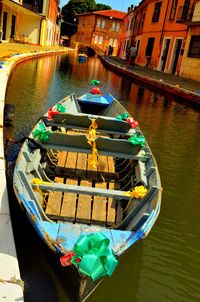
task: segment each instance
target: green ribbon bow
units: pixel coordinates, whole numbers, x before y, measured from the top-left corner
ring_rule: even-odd
[[[112,250],[109,246],[110,240],[104,235],[100,232],[87,235],[81,235],[77,241],[74,247],[73,251],[75,254],[71,261],[73,264],[78,266],[80,272],[90,277],[94,280],[96,280],[106,275],[112,275],[113,272],[118,264],[118,260],[116,259]],[[82,260],[79,262],[75,260]]]
[[[66,110],[66,109],[60,102],[59,104],[58,102],[57,107],[58,112],[65,112]]]
[[[136,133],[132,135],[133,136],[128,139],[128,140],[131,144],[136,145],[140,145],[141,147],[144,146],[145,140],[146,139],[142,136],[138,136]]]
[[[44,123],[39,123],[39,128],[34,130],[33,135],[34,138],[37,138],[38,136],[38,141],[43,142],[41,143],[45,143],[48,140],[50,132],[51,131],[46,130]]]
[[[100,83],[100,81],[98,80],[93,79],[90,83],[91,85],[96,86],[94,85],[99,85]]]
[[[126,121],[127,118],[129,118],[129,114],[125,112],[121,115],[119,115],[118,114],[117,119],[120,120]]]

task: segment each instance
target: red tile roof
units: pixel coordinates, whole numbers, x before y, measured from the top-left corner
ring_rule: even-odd
[[[106,17],[110,17],[118,19],[123,19],[124,17],[127,13],[125,12],[114,10],[102,10],[104,11],[99,11],[91,12],[87,13],[77,14],[79,16],[84,15],[88,15],[92,14],[101,15]]]
[[[114,10],[105,10],[101,11],[96,11],[92,13],[104,16],[111,17],[119,19],[123,19],[124,17],[127,13],[125,12]]]

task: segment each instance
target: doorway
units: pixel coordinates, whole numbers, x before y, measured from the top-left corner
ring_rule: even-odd
[[[174,49],[172,62],[171,67],[171,74],[175,74],[176,72],[176,70],[178,62],[180,52],[182,43],[182,39],[176,39]]]
[[[7,12],[3,12],[3,35],[2,39],[5,40],[6,40],[7,28],[7,23],[8,13]]]
[[[16,19],[16,16],[12,15],[11,28],[11,32],[10,37],[13,38],[14,38],[15,34]]]
[[[165,39],[164,44],[164,45],[161,57],[161,61],[160,70],[163,71],[165,70],[166,62],[167,62],[168,52],[170,44],[170,39]]]

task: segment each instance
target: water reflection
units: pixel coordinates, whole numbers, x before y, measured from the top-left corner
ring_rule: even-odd
[[[161,213],[157,222],[148,238],[139,243],[122,258],[118,267],[112,278],[107,278],[100,287],[88,301],[120,301],[133,302],[160,301],[164,302],[179,301],[195,302],[200,300],[200,246],[199,233],[200,225],[198,209],[200,197],[199,182],[200,160],[200,117],[199,110],[185,105],[181,100],[177,101],[170,96],[163,95],[145,88],[104,68],[97,58],[88,58],[86,64],[79,64],[74,55],[42,58],[20,65],[15,71],[9,81],[6,100],[7,102],[15,105],[16,110],[13,128],[7,130],[14,140],[27,134],[33,126],[38,118],[42,114],[57,101],[61,99],[66,95],[74,92],[79,96],[90,88],[89,82],[94,78],[102,81],[101,90],[105,93],[109,92],[117,98],[138,121],[157,160],[161,176],[163,188],[163,196]],[[32,259],[36,266],[36,259]],[[63,296],[61,302],[65,302]],[[28,256],[24,255],[26,261]]]

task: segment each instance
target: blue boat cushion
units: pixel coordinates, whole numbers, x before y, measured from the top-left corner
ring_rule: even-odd
[[[87,93],[83,95],[79,97],[78,96],[78,101],[81,103],[96,104],[101,105],[105,107],[109,106],[112,102],[113,99],[110,96],[110,98],[107,96],[105,97],[101,95],[97,94],[95,94]]]

